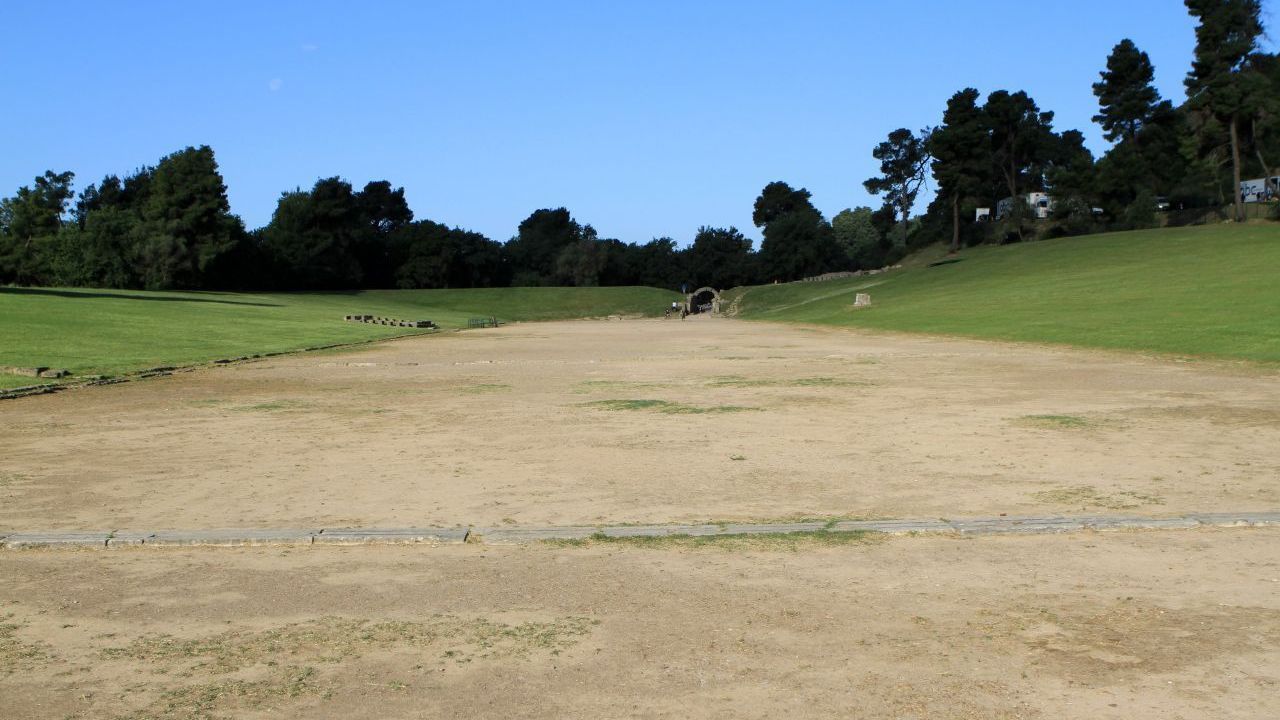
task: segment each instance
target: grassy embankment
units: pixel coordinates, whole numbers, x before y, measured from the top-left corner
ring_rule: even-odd
[[[963,250],[958,262],[929,266],[922,264],[875,276],[815,283],[795,283],[735,289],[726,295],[726,304],[740,295],[740,318],[800,322],[1062,344],[1280,363],[1280,224],[1167,229],[1077,237],[1001,247],[986,247]],[[873,306],[854,310],[852,304],[857,291],[871,294]]]
[[[679,295],[654,288],[517,288],[458,290],[396,290],[341,293],[276,293],[164,292],[0,287],[0,366],[43,366],[65,368],[78,375],[114,375],[152,367],[186,365],[232,357],[295,350],[318,345],[355,342],[415,332],[409,329],[344,322],[343,314],[370,314],[407,320],[432,320],[444,328],[466,327],[469,318],[495,316],[501,321],[525,321],[625,315],[658,315]],[[32,378],[0,374],[0,389],[41,382]]]

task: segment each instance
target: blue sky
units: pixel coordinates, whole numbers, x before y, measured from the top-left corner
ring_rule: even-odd
[[[1057,129],[1080,128],[1097,154],[1106,147],[1090,118],[1097,110],[1091,88],[1112,45],[1128,36],[1152,56],[1161,94],[1179,101],[1194,42],[1193,23],[1177,0],[1080,0],[1068,3],[921,0],[916,2],[375,2],[224,2],[8,3],[0,11],[0,98],[0,194],[7,195],[47,169],[76,171],[78,189],[108,173],[122,174],[187,145],[211,144],[227,181],[232,208],[251,228],[267,223],[280,192],[337,174],[357,185],[384,178],[404,187],[416,216],[477,230],[501,241],[535,208],[565,206],[604,236],[640,242],[665,235],[687,244],[699,225],[734,226],[758,239],[750,220],[752,201],[766,182],[780,179],[809,189],[828,217],[848,206],[876,203],[860,186],[876,169],[869,150],[892,129],[938,124],[946,98],[961,87],[1025,89],[1046,109],[1055,111]]]

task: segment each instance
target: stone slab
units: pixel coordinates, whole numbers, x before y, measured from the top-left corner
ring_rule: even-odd
[[[1088,523],[1087,528],[1102,531],[1131,529],[1135,530],[1152,529],[1188,529],[1201,527],[1201,523],[1195,519],[1186,517],[1163,518],[1122,517],[1107,520],[1101,519]]]
[[[67,532],[35,532],[13,533],[7,536],[4,541],[4,547],[11,549],[50,547],[106,547],[110,531],[88,532],[65,531]]]
[[[1193,513],[1188,517],[1196,520],[1205,525],[1220,527],[1248,527],[1280,524],[1280,513]]]
[[[980,518],[971,520],[951,520],[951,526],[958,533],[970,536],[977,534],[1016,533],[1067,533],[1073,530],[1084,530],[1084,524],[1079,521],[1042,519],[1032,520],[1012,520],[1005,518]]]
[[[222,529],[220,530],[186,531],[167,531],[157,532],[145,541],[145,545],[168,546],[235,546],[289,544],[311,544],[318,531],[302,529],[269,529],[265,530],[243,529]]]
[[[716,525],[644,525],[640,526],[618,526],[601,528],[599,532],[607,537],[621,538],[634,537],[667,537],[679,535],[684,536],[711,536],[724,534],[722,526]]]
[[[980,518],[950,521],[950,524],[963,534],[1006,533],[1049,533],[1079,531],[1085,528],[1084,522],[1079,519],[1054,516],[1036,516],[1032,517],[1019,516],[1013,517]]]
[[[468,539],[489,544],[510,544],[536,542],[546,540],[587,539],[601,530],[596,527],[548,527],[544,528],[512,527],[473,528]]]
[[[106,543],[107,547],[128,546],[134,546],[146,544],[150,539],[154,538],[154,533],[144,532],[117,531],[112,533],[108,538]]]
[[[827,526],[826,522],[805,522],[803,523],[754,524],[728,524],[723,526],[720,534],[729,535],[741,535],[814,532],[823,531]]]
[[[855,532],[860,531],[896,534],[924,533],[933,532],[954,532],[955,528],[946,522],[937,520],[861,520],[857,521],[841,521],[832,525],[829,530],[835,532]]]
[[[350,544],[447,543],[464,543],[469,533],[469,529],[426,528],[381,529],[325,529],[313,537],[316,544]]]

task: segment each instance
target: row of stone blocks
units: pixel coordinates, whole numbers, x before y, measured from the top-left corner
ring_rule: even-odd
[[[391,326],[413,328],[422,328],[435,329],[438,327],[433,321],[427,320],[402,320],[369,315],[345,315],[344,320],[348,321]]]
[[[29,377],[58,379],[70,375],[70,371],[66,369],[45,367],[5,367],[0,368],[0,372],[7,374]]]
[[[182,546],[226,546],[342,544],[444,544],[474,542],[501,544],[583,539],[599,536],[612,538],[690,536],[729,536],[831,532],[871,532],[891,534],[941,533],[978,534],[1046,534],[1083,531],[1182,529],[1201,527],[1251,527],[1280,526],[1280,512],[1250,512],[1242,513],[1198,513],[1169,518],[1115,516],[996,517],[949,520],[871,520],[760,524],[534,527],[460,528],[206,530],[201,531],[127,532],[0,532],[0,546],[11,549],[45,547]]]

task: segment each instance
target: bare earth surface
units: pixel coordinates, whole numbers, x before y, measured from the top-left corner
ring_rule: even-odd
[[[237,527],[373,527],[768,520],[792,517],[925,517],[1102,512],[1152,515],[1280,508],[1280,384],[1274,371],[1095,352],[939,338],[877,335],[706,318],[694,320],[543,323],[391,342],[357,352],[304,355],[0,403],[0,530],[153,530]]]
[[[696,549],[601,546],[164,549],[3,552],[0,558],[0,716],[7,718],[480,718],[1104,718],[1271,718],[1280,715],[1280,529],[1237,529],[979,538],[897,538],[839,547],[733,545]]]
[[[1280,529],[1205,529],[964,538],[831,535],[572,544],[334,547],[150,548],[0,551],[0,718],[146,720],[420,718],[1266,718],[1280,716]],[[1280,383],[1272,370],[1060,349],[699,319],[537,324],[393,342],[355,352],[312,354],[0,403],[0,530],[602,524],[835,517],[935,517],[1067,513],[1149,515],[1280,509]]]

